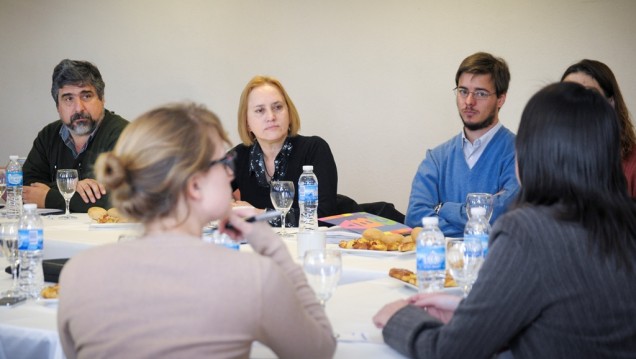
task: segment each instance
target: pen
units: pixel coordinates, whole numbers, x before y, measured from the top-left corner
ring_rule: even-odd
[[[274,210],[276,211],[269,211],[253,216],[246,218],[245,221],[249,223],[261,221],[266,221],[275,218],[279,218],[282,214],[282,212],[278,211]],[[234,229],[234,227],[229,223],[228,222],[225,226],[226,229]]]

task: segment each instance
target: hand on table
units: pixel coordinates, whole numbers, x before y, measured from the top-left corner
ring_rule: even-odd
[[[106,190],[104,186],[100,183],[93,179],[88,178],[83,180],[79,181],[76,187],[76,191],[81,197],[85,203],[94,203],[104,195],[106,194]]]
[[[391,303],[385,305],[373,318],[373,322],[377,328],[383,328],[392,316],[398,311],[410,303],[408,300],[401,299]]]
[[[449,322],[453,315],[459,303],[463,299],[460,297],[455,295],[440,293],[421,293],[413,296],[408,299],[409,304],[411,304],[426,310],[432,316],[441,321],[445,324]]]
[[[45,208],[46,195],[51,188],[45,184],[36,182],[31,184],[30,186],[24,186],[23,189],[23,195],[22,193],[24,203],[35,203],[38,208]]]

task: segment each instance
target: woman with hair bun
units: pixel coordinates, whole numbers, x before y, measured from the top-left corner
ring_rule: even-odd
[[[228,138],[216,116],[205,108],[192,104],[176,104],[155,109],[134,120],[122,134],[112,152],[102,154],[96,164],[97,177],[110,190],[112,203],[127,217],[143,224],[144,234],[138,239],[92,248],[73,257],[65,266],[60,279],[61,288],[58,315],[58,328],[63,349],[68,358],[249,358],[252,342],[258,341],[269,347],[281,358],[324,358],[333,356],[336,344],[329,321],[307,282],[302,269],[295,263],[281,239],[265,223],[247,223],[241,218],[256,213],[255,209],[231,210],[231,182],[233,178],[233,153],[227,153]],[[202,227],[213,220],[220,220],[220,229],[230,222],[235,229],[224,231],[235,239],[245,238],[256,253],[238,252],[202,241]]]

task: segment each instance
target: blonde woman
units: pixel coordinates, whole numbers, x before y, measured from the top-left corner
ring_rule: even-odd
[[[294,104],[282,85],[276,78],[264,76],[255,76],[246,85],[241,95],[238,113],[238,130],[242,143],[234,148],[237,154],[235,179],[232,183],[235,199],[261,209],[271,207],[270,193],[270,182],[285,180],[297,183],[302,171],[302,165],[313,165],[319,185],[318,217],[337,214],[336,200],[338,176],[336,164],[329,146],[325,140],[317,136],[303,136],[298,133],[300,129],[300,118]],[[299,211],[297,193],[292,207],[297,218]]]
[[[279,357],[294,358],[305,357],[325,358],[333,355],[336,344],[329,321],[308,284],[301,268],[295,264],[283,243],[265,223],[245,223],[241,218],[254,210],[234,211],[230,209],[231,190],[230,183],[234,177],[232,153],[226,153],[227,137],[217,117],[205,108],[191,104],[179,104],[155,109],[135,120],[122,134],[113,151],[100,156],[96,165],[97,177],[110,191],[113,204],[128,217],[142,223],[145,230],[140,239],[90,249],[72,258],[63,269],[58,317],[58,328],[64,352],[68,358],[224,358],[249,358],[252,341],[258,341],[270,347]],[[242,253],[201,241],[203,225],[217,218],[223,224],[230,222],[236,229],[229,235],[246,238],[256,253]]]

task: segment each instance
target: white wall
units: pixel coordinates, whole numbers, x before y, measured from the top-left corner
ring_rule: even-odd
[[[286,87],[302,116],[302,134],[318,134],[330,143],[339,168],[340,191],[362,202],[382,200],[394,202],[399,210],[406,211],[412,176],[427,150],[459,132],[461,126],[453,100],[454,74],[462,58],[477,51],[487,51],[507,59],[512,73],[511,87],[500,118],[515,133],[521,112],[529,97],[544,85],[557,80],[567,66],[585,57],[607,62],[617,76],[630,109],[636,108],[635,32],[636,0],[440,0],[378,0],[304,1],[210,0],[152,1],[0,0],[0,163],[11,154],[26,155],[38,131],[58,116],[50,92],[52,68],[63,58],[90,60],[98,66],[106,82],[106,107],[131,120],[148,109],[167,102],[190,100],[204,103],[221,117],[235,144],[239,141],[236,131],[236,112],[242,87],[255,73],[277,76]]]

